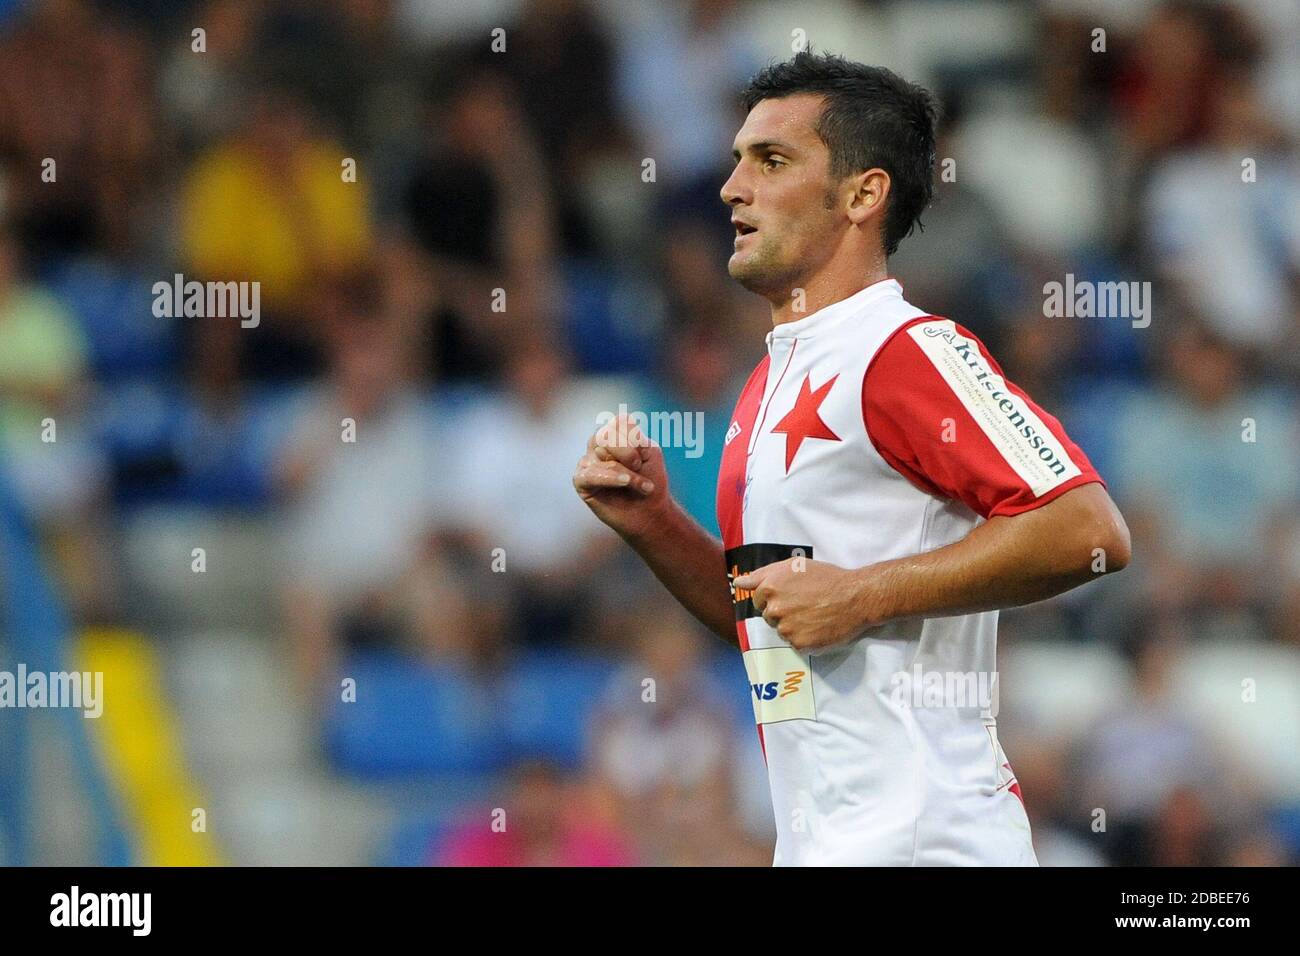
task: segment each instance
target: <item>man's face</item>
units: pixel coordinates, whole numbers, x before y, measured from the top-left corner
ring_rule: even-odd
[[[766,296],[788,294],[801,284],[803,277],[815,274],[834,251],[837,229],[848,224],[841,210],[836,209],[835,184],[830,181],[830,153],[815,131],[823,106],[822,96],[807,93],[760,101],[754,106],[734,141],[733,155],[738,163],[720,193],[738,227],[733,252],[727,267],[731,276],[751,291]]]

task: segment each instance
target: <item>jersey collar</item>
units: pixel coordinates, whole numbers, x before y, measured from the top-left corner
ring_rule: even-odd
[[[831,304],[797,320],[776,326],[768,333],[766,339],[769,347],[774,339],[806,338],[825,328],[838,324],[839,320],[859,312],[870,303],[886,297],[902,297],[902,287],[896,279],[886,278],[867,286],[846,298]]]

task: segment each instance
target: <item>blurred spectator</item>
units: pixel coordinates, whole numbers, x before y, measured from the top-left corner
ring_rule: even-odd
[[[247,124],[240,133],[201,154],[189,172],[180,210],[184,268],[187,279],[260,282],[261,321],[247,336],[203,343],[204,351],[243,347],[249,371],[261,377],[276,378],[311,371],[314,330],[306,313],[311,282],[358,265],[372,244],[364,175],[345,181],[347,152],[321,135],[304,104],[287,90],[262,87],[253,95]]]
[[[1272,564],[1278,568],[1277,583],[1277,602],[1273,609],[1273,622],[1277,636],[1300,649],[1300,518],[1293,514],[1280,528],[1277,540],[1278,552]]]
[[[12,232],[0,222],[0,457],[20,501],[47,537],[61,563],[75,610],[101,620],[118,598],[110,584],[114,576],[104,537],[103,517],[108,489],[105,458],[92,440],[87,419],[88,388],[85,338],[64,305],[40,286],[24,280],[18,247]]]
[[[194,13],[195,28],[204,30],[202,53],[194,50],[195,40],[191,32],[183,32],[164,57],[159,78],[159,89],[167,117],[176,127],[186,147],[236,133],[247,91],[243,78],[244,72],[252,67],[252,50],[265,8],[239,0],[205,0]]]
[[[407,186],[404,210],[414,237],[429,254],[450,315],[442,315],[434,330],[440,378],[480,378],[500,371],[501,345],[524,332],[541,336],[551,324],[556,304],[554,203],[544,165],[538,163],[539,152],[518,102],[518,92],[497,72],[468,60],[446,97],[434,110],[429,131],[439,133]],[[518,176],[533,169],[527,189],[518,189]]]
[[[545,763],[525,763],[514,770],[506,799],[497,807],[482,809],[474,822],[464,824],[449,836],[444,846],[435,849],[431,864],[454,866],[628,866],[638,862],[624,837],[601,818],[584,798],[578,785],[562,777],[559,771]]]
[[[1131,149],[1141,163],[1160,158],[1169,151],[1194,147],[1210,136],[1214,121],[1212,101],[1226,76],[1254,63],[1259,57],[1259,39],[1249,18],[1229,3],[1169,0],[1156,6],[1126,48],[1122,67],[1116,72],[1114,83],[1116,113]]]
[[[427,0],[394,0],[402,33],[418,37],[426,45],[445,43],[448,39],[474,35],[487,35],[495,27],[504,27],[522,5],[523,0],[465,0],[455,3],[432,3]]]
[[[936,153],[941,167],[936,178],[936,201],[923,217],[923,228],[917,229],[889,260],[890,274],[902,282],[911,301],[923,302],[933,314],[947,316],[976,332],[1000,356],[998,327],[1011,317],[1003,313],[1009,291],[1006,271],[1012,266],[1007,256],[1007,240],[995,207],[963,176],[947,172],[958,159],[959,134],[966,109],[964,102],[951,92],[944,100],[943,124],[937,134]],[[1041,403],[1051,401],[1017,379]]]
[[[1254,867],[1271,867],[1293,865],[1288,859],[1285,848],[1280,843],[1276,834],[1270,832],[1264,827],[1251,828],[1248,821],[1247,826],[1234,828],[1238,832],[1229,837],[1219,865]]]
[[[762,66],[762,57],[749,38],[745,5],[731,0],[673,0],[658,5],[616,0],[602,5],[617,44],[617,90],[621,109],[639,135],[647,156],[656,162],[656,181],[671,191],[688,191],[702,180],[708,180],[715,194],[728,164],[732,137],[743,121],[737,95],[747,79]]]
[[[1113,862],[1134,865],[1207,865],[1209,861],[1196,855],[1206,851],[1205,800],[1228,800],[1237,783],[1232,779],[1239,769],[1227,762],[1218,742],[1170,693],[1170,672],[1177,662],[1181,637],[1175,629],[1147,633],[1135,648],[1136,697],[1096,726],[1084,745],[1077,775],[1083,786],[1074,812],[1091,824],[1097,808],[1105,812],[1104,844]]]
[[[1201,606],[1234,608],[1259,606],[1267,580],[1263,544],[1282,513],[1296,506],[1300,420],[1293,397],[1252,383],[1241,351],[1205,327],[1191,323],[1176,331],[1165,345],[1164,387],[1135,395],[1115,413],[1117,436],[1113,478],[1131,526],[1140,530],[1150,597],[1162,608]]]
[[[93,462],[83,457],[63,457],[63,449],[76,448],[78,426],[84,412],[87,365],[87,344],[69,310],[46,290],[23,279],[18,245],[11,231],[0,224],[0,443],[26,506],[38,517],[84,507],[94,490],[96,475],[85,467]],[[83,444],[82,456],[91,450]]]
[[[1046,113],[1039,101],[1015,95],[1005,103],[970,117],[957,140],[957,174],[998,210],[998,218],[1016,252],[1032,261],[1068,258],[1086,251],[1105,239],[1106,221],[1103,204],[1098,200],[1106,191],[1106,162],[1095,138],[1069,123]]]
[[[610,42],[586,0],[529,0],[523,4],[517,24],[506,32],[513,40],[503,66],[517,91],[520,109],[530,129],[535,130],[539,149],[533,161],[543,163],[558,205],[556,211],[562,243],[566,251],[587,254],[595,251],[584,212],[577,202],[575,168],[581,165],[587,153],[608,137],[618,121],[613,101],[613,55]]]
[[[700,635],[693,620],[677,609],[646,606],[641,631],[631,639],[633,657],[609,686],[601,713],[593,725],[594,737],[592,756],[595,772],[610,782],[623,798],[634,801],[673,781],[689,787],[725,766],[731,730],[721,698],[721,690],[705,677]]]
[[[152,52],[144,35],[120,22],[102,17],[88,0],[39,0],[8,26],[0,44],[4,80],[0,85],[0,155],[10,158],[16,174],[11,181],[10,214],[34,262],[100,248],[120,255],[131,251],[136,217],[152,205],[159,161],[164,155],[156,122]]]
[[[1300,359],[1300,350],[1291,344],[1300,323],[1300,297],[1296,291],[1300,277],[1300,163],[1261,104],[1253,84],[1242,72],[1227,74],[1208,94],[1199,120],[1207,124],[1206,141],[1195,149],[1174,153],[1154,167],[1145,200],[1147,220],[1146,235],[1162,274],[1172,280],[1193,308],[1212,322],[1219,334],[1242,346],[1282,351],[1294,366]]]
[[[309,689],[333,672],[343,634],[350,629],[364,634],[388,595],[420,555],[442,503],[436,447],[424,407],[409,386],[411,359],[409,343],[390,321],[376,315],[378,282],[371,269],[329,283],[322,298],[331,365],[327,379],[309,393],[275,469],[276,483],[288,504],[284,539],[285,607],[289,632],[300,677]]]
[[[518,595],[522,636],[535,643],[567,644],[587,634],[594,579],[618,543],[617,537],[593,520],[572,490],[571,477],[575,447],[580,453],[597,426],[596,409],[585,400],[576,381],[566,378],[566,359],[552,344],[539,340],[528,347],[515,347],[507,361],[504,393],[487,397],[449,424],[444,445],[454,475],[450,489],[457,526],[474,537],[476,559],[489,564],[498,548],[506,574],[498,576]]]
[[[1174,789],[1151,816],[1142,863],[1149,866],[1180,867],[1212,866],[1220,863],[1222,851],[1222,828],[1200,793],[1190,785]]]
[[[1079,816],[1082,808],[1076,806],[1068,790],[1070,779],[1066,756],[1060,743],[1044,739],[1022,741],[1014,748],[1016,777],[1019,781],[1027,814],[1030,820],[1036,856],[1041,866],[1105,866],[1106,861],[1096,834],[1090,834],[1093,815]]]
[[[1169,150],[1194,143],[1204,132],[1206,102],[1214,87],[1220,62],[1216,59],[1211,21],[1215,11],[1212,5],[1189,2],[1169,2],[1157,6],[1133,39],[1126,64],[1115,80],[1115,109],[1132,149],[1141,158],[1155,157]]]
[[[737,780],[731,766],[734,730],[722,689],[706,676],[703,638],[693,620],[677,607],[648,606],[639,618],[640,630],[633,640],[634,657],[611,684],[603,706],[593,721],[591,761],[594,776],[613,796],[620,818],[636,839],[645,862],[662,865],[712,865],[770,861],[770,852],[743,833],[735,810]]]

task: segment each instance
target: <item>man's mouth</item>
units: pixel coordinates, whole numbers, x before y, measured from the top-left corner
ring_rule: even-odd
[[[757,231],[757,228],[753,226],[738,220],[733,220],[733,224],[735,227],[737,237],[747,235]]]

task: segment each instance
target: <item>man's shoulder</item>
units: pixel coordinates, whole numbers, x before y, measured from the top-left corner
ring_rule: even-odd
[[[941,322],[943,319],[912,303],[901,295],[892,295],[866,301],[853,312],[854,321],[840,323],[836,330],[840,338],[860,345],[873,343],[875,348],[881,348],[901,331],[914,324],[924,322]]]

